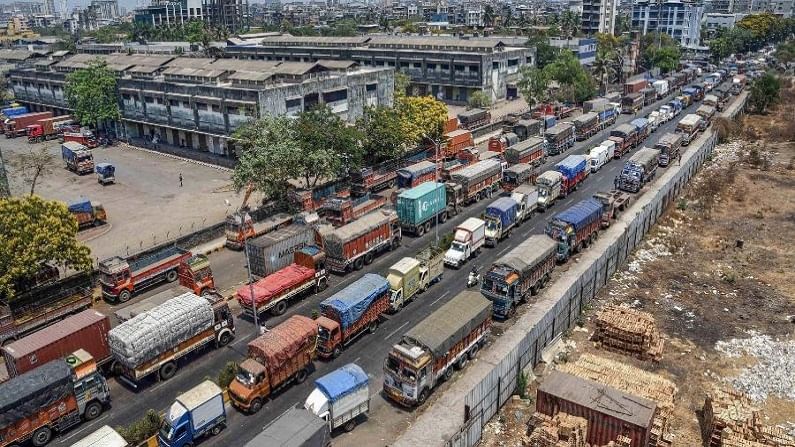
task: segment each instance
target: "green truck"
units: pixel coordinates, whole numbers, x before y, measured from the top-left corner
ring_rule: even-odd
[[[444,253],[440,248],[432,247],[420,252],[414,257],[405,257],[389,268],[386,278],[390,286],[390,307],[392,312],[398,312],[403,306],[436,282],[441,281],[444,271],[443,261]]]
[[[445,184],[436,182],[426,182],[403,192],[397,197],[396,206],[398,218],[403,231],[421,236],[429,230],[435,219],[438,215],[438,223],[445,222],[448,216],[447,203],[447,196]]]

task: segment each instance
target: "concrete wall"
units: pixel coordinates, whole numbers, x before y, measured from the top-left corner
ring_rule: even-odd
[[[570,270],[551,285],[532,307],[487,350],[482,350],[478,360],[431,406],[427,409],[393,445],[397,447],[429,446],[468,447],[476,445],[481,439],[483,426],[492,418],[513,393],[519,372],[540,362],[542,350],[574,325],[585,307],[640,243],[667,207],[676,197],[709,156],[716,144],[717,136],[709,129],[683,153],[681,166],[671,166],[652,184],[656,189],[645,193],[583,254],[577,263],[570,263]],[[746,96],[744,92],[722,115],[731,117],[743,112]]]

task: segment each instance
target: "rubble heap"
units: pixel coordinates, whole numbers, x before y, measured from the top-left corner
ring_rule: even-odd
[[[524,445],[528,447],[588,447],[586,441],[588,426],[587,420],[583,418],[574,416],[561,412],[553,417],[537,412],[535,412],[528,422],[528,431],[531,433]]]
[[[646,360],[658,361],[662,358],[663,342],[653,316],[649,313],[623,306],[609,305],[597,315],[595,332],[592,338],[597,347]]]
[[[710,447],[795,447],[795,438],[790,435],[782,428],[763,425],[764,417],[759,409],[753,405],[749,396],[741,392],[726,388],[716,388],[705,400],[703,409],[704,421],[703,431]]]

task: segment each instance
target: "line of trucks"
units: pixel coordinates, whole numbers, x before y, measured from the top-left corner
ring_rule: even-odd
[[[0,113],[3,117],[3,124],[0,128],[0,133],[4,133],[7,138],[15,138],[26,135],[29,143],[36,143],[54,139],[58,139],[62,142],[76,142],[93,149],[99,145],[92,131],[78,126],[71,115],[53,116],[53,112],[30,112],[27,107],[21,106],[3,108]]]

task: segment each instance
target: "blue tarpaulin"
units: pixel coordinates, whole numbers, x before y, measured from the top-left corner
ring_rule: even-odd
[[[586,164],[586,158],[582,155],[570,155],[555,165],[555,169],[569,179],[576,177],[576,175],[585,170]]]
[[[498,217],[503,227],[506,228],[516,220],[517,207],[518,205],[516,201],[509,197],[500,197],[489,205],[486,209],[486,215],[491,216]]]
[[[101,174],[104,176],[113,176],[115,172],[115,168],[112,164],[108,163],[98,163],[95,168],[97,173]]]
[[[386,279],[376,274],[369,273],[350,285],[320,303],[320,309],[322,313],[326,313],[326,309],[330,309],[339,316],[340,323],[343,329],[346,329],[358,321],[374,300],[379,297],[389,292],[389,284]]]
[[[601,218],[603,208],[601,202],[591,198],[578,202],[556,216],[555,219],[571,224],[577,231],[596,220]]]
[[[646,128],[648,124],[648,120],[644,118],[637,118],[633,120],[632,119],[631,123],[636,129],[639,132]]]
[[[350,363],[326,375],[321,377],[315,381],[316,386],[328,397],[329,401],[333,403],[342,397],[362,387],[368,387],[368,377],[365,371],[360,367],[354,363]]]
[[[72,202],[68,205],[68,210],[71,212],[90,213],[92,210],[92,206],[90,200],[86,199],[79,199]]]

